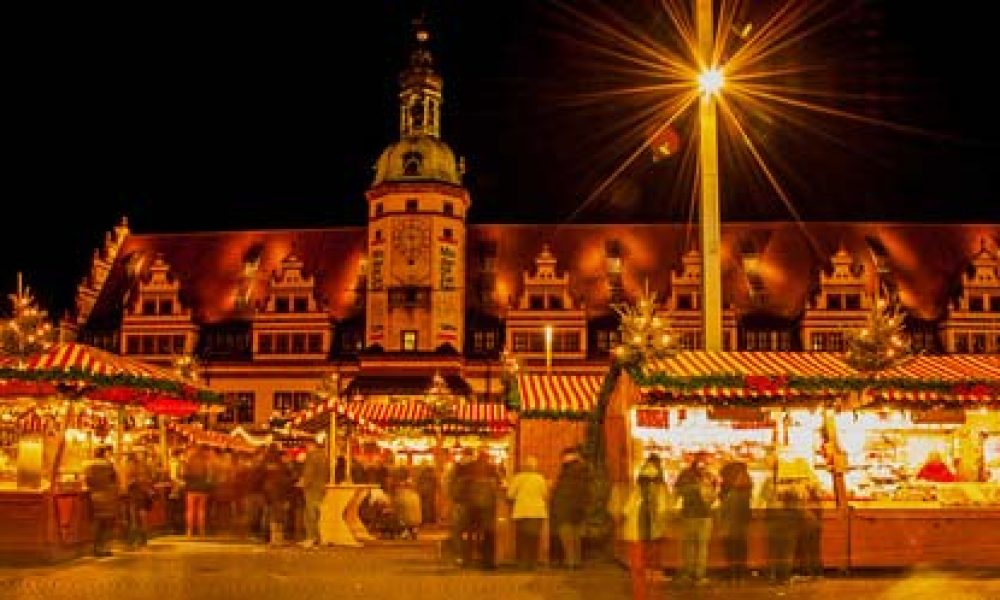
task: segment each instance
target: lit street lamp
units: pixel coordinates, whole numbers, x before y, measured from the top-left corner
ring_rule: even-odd
[[[715,64],[714,49],[714,37],[713,0],[695,0],[695,30],[697,41],[698,58],[701,68],[697,80],[700,91],[699,110],[700,225],[702,260],[702,295],[701,299],[705,350],[722,351],[722,300],[720,198],[718,152],[717,109],[718,96],[724,85],[723,71]]]

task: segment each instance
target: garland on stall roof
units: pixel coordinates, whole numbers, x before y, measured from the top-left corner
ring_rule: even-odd
[[[982,400],[1000,396],[1000,382],[988,380],[968,380],[960,382],[936,379],[865,377],[840,377],[780,375],[774,376],[731,374],[720,374],[693,376],[678,376],[665,373],[644,374],[639,368],[631,368],[628,373],[642,387],[660,387],[679,394],[686,394],[715,389],[740,389],[755,393],[777,393],[788,390],[806,393],[853,392],[869,391],[874,392],[897,392],[933,393],[946,396],[972,396]],[[747,398],[744,403],[753,404],[759,401],[754,398]]]
[[[62,382],[79,382],[101,388],[129,388],[141,391],[157,392],[166,395],[171,395],[204,403],[221,403],[221,394],[208,390],[200,390],[182,383],[127,375],[108,375],[94,374],[80,369],[58,370],[27,370],[14,367],[0,367],[0,381],[9,382],[46,382],[56,384]]]

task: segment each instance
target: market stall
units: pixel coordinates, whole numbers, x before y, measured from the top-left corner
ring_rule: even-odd
[[[806,479],[823,491],[823,563],[829,568],[926,564],[999,565],[1000,557],[982,535],[1000,525],[1000,498],[991,467],[996,447],[990,445],[1000,420],[1000,364],[975,356],[920,356],[876,375],[855,371],[841,356],[827,353],[727,352],[687,351],[625,369],[616,384],[604,419],[610,475],[618,486],[628,487],[643,459],[654,451],[664,459],[669,483],[695,452],[707,452],[717,465],[733,459],[747,463],[754,483],[754,517],[750,531],[751,563],[762,566],[766,562],[765,491],[792,480]],[[918,475],[928,459],[938,456],[955,481],[930,481]],[[676,564],[676,539],[667,541],[662,555],[667,565]],[[710,560],[718,566],[723,554],[715,547]],[[977,545],[974,552],[961,539]]]
[[[0,421],[4,422],[0,483],[0,554],[25,559],[56,559],[85,551],[91,537],[85,469],[97,446],[113,447],[120,468],[143,461],[163,469],[164,430],[156,425],[168,416],[192,414],[202,402],[213,401],[215,396],[167,371],[76,343],[59,343],[23,360],[14,361],[0,368]]]

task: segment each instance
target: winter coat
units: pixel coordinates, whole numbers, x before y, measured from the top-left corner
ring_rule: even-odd
[[[681,518],[706,518],[711,516],[711,508],[715,499],[716,485],[714,475],[702,468],[688,467],[679,474],[675,484],[676,493],[681,499]]]
[[[303,493],[307,496],[313,498],[320,497],[324,494],[326,485],[329,483],[329,463],[325,454],[322,449],[316,448],[307,453],[303,467],[302,476]]]
[[[590,500],[590,489],[589,472],[585,463],[579,460],[575,460],[563,464],[552,490],[551,509],[551,518],[554,524],[581,524],[585,519],[588,511]]]
[[[114,467],[108,460],[97,460],[85,466],[85,478],[89,493],[94,516],[98,518],[108,518],[113,517],[117,514],[119,493],[117,475]]]
[[[669,520],[670,499],[666,484],[657,482],[647,482],[634,485],[629,491],[624,503],[616,502],[613,497],[611,510],[612,515],[622,518],[622,538],[627,541],[651,541],[665,538]],[[617,490],[612,496],[618,496],[621,490]]]
[[[513,519],[537,518],[542,519],[546,518],[548,514],[546,503],[548,487],[543,475],[533,471],[523,471],[515,475],[509,482],[507,494],[508,498],[514,502],[511,517]]]
[[[402,486],[397,489],[394,501],[394,507],[400,520],[408,527],[419,527],[422,523],[422,505],[420,496],[414,488],[409,486]]]

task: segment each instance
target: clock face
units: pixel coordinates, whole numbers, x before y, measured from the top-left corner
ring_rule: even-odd
[[[395,257],[393,270],[396,275],[411,279],[429,273],[430,261],[430,226],[428,222],[418,218],[411,218],[398,221],[393,228],[392,241]]]

